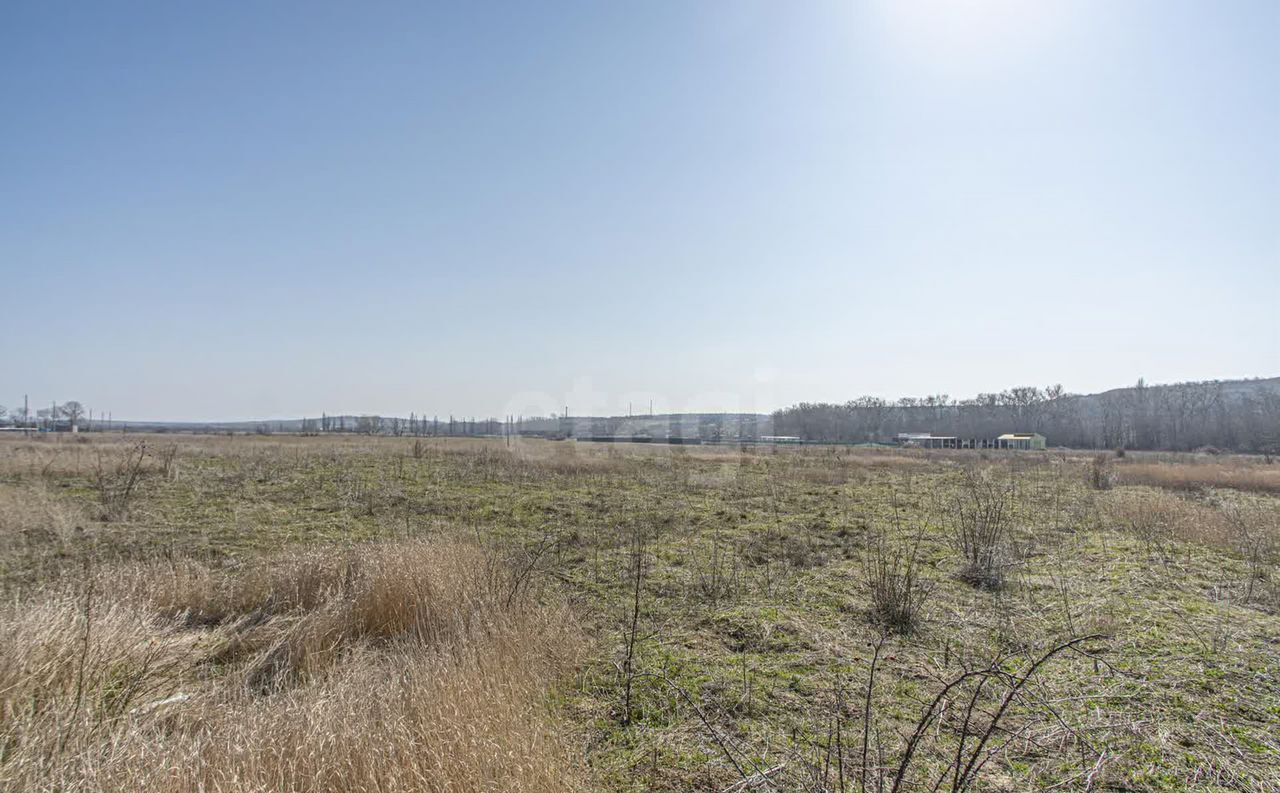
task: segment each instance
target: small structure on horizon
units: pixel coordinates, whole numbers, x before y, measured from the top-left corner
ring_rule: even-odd
[[[958,439],[954,436],[938,436],[931,433],[904,433],[897,433],[896,439],[899,446],[930,449],[937,448],[959,448],[956,444]]]
[[[1013,450],[1046,450],[1046,437],[1037,433],[1006,433],[994,438],[962,438],[955,436],[945,436],[928,433],[899,433],[896,437],[898,445],[911,448],[940,449],[990,449]]]
[[[1044,450],[1046,446],[1046,437],[1037,433],[1007,433],[999,436],[997,440],[1001,449],[1033,450]]]

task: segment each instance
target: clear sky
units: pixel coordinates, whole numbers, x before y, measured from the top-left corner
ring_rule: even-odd
[[[0,404],[74,399],[122,419],[232,419],[360,412],[476,415],[547,412],[567,403],[573,413],[655,410],[767,410],[796,401],[944,393],[959,397],[1016,385],[1059,383],[1081,393],[1132,383],[1280,374],[1280,2],[1075,1],[453,3],[4,3],[0,26]]]

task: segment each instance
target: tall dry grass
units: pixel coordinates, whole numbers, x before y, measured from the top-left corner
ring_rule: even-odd
[[[73,535],[77,528],[82,526],[85,516],[76,505],[58,497],[44,482],[38,481],[18,486],[0,484],[0,554],[6,554],[32,546],[60,544]]]
[[[1216,503],[1159,490],[1114,493],[1104,503],[1104,514],[1115,525],[1136,537],[1149,552],[1167,560],[1178,542],[1192,543],[1213,547],[1233,553],[1244,563],[1245,577],[1241,587],[1244,602],[1260,601],[1269,607],[1280,607],[1280,512],[1273,503],[1241,497]]]
[[[86,572],[77,587],[49,588],[0,609],[0,789],[79,791],[439,791],[572,791],[584,786],[547,703],[556,680],[577,663],[581,642],[564,608],[537,602],[513,583],[511,571],[486,551],[461,543],[412,541],[277,560],[233,573],[219,573],[188,564]]]
[[[1232,549],[1238,532],[1223,508],[1202,500],[1190,498],[1177,494],[1156,490],[1149,491],[1113,492],[1102,502],[1104,515],[1113,525],[1127,531],[1145,542],[1162,543],[1171,541],[1190,542],[1228,550]]]
[[[1176,463],[1158,463],[1136,462],[1115,466],[1116,481],[1121,484],[1150,486],[1176,490],[1196,490],[1210,488],[1224,488],[1280,495],[1280,465],[1214,463],[1206,462]]]

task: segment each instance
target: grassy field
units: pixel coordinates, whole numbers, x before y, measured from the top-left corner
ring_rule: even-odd
[[[1280,790],[1280,464],[1230,457],[700,447],[346,437],[186,437],[132,436],[0,438],[0,783],[5,790],[447,791]]]

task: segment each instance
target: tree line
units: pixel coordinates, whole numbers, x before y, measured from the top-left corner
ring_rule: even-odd
[[[32,410],[24,399],[21,407],[9,408],[0,404],[0,426],[30,429],[50,429],[63,428],[90,429],[95,420],[91,412],[80,401],[72,400],[60,404],[52,403],[47,407]],[[106,423],[100,414],[97,418],[97,423]]]
[[[899,432],[924,432],[968,438],[991,438],[1007,432],[1039,432],[1053,445],[1080,448],[1123,448],[1139,450],[1191,450],[1207,448],[1259,453],[1280,453],[1280,380],[1274,380],[1193,382],[1151,386],[1140,380],[1135,386],[1093,395],[1068,394],[1059,384],[1047,387],[1025,386],[957,401],[944,394],[919,398],[909,397],[893,401],[867,396],[840,403],[802,403],[773,413],[773,433],[796,436],[809,440],[831,442],[891,442]]]
[[[322,415],[320,419],[305,418],[301,420],[300,431],[304,434],[352,433],[370,435],[412,436],[416,437],[449,436],[497,435],[506,432],[515,417],[478,419],[474,418],[455,419],[451,414],[445,421],[436,416],[429,418],[411,412],[408,418],[394,417],[384,417],[379,415],[337,416]]]

